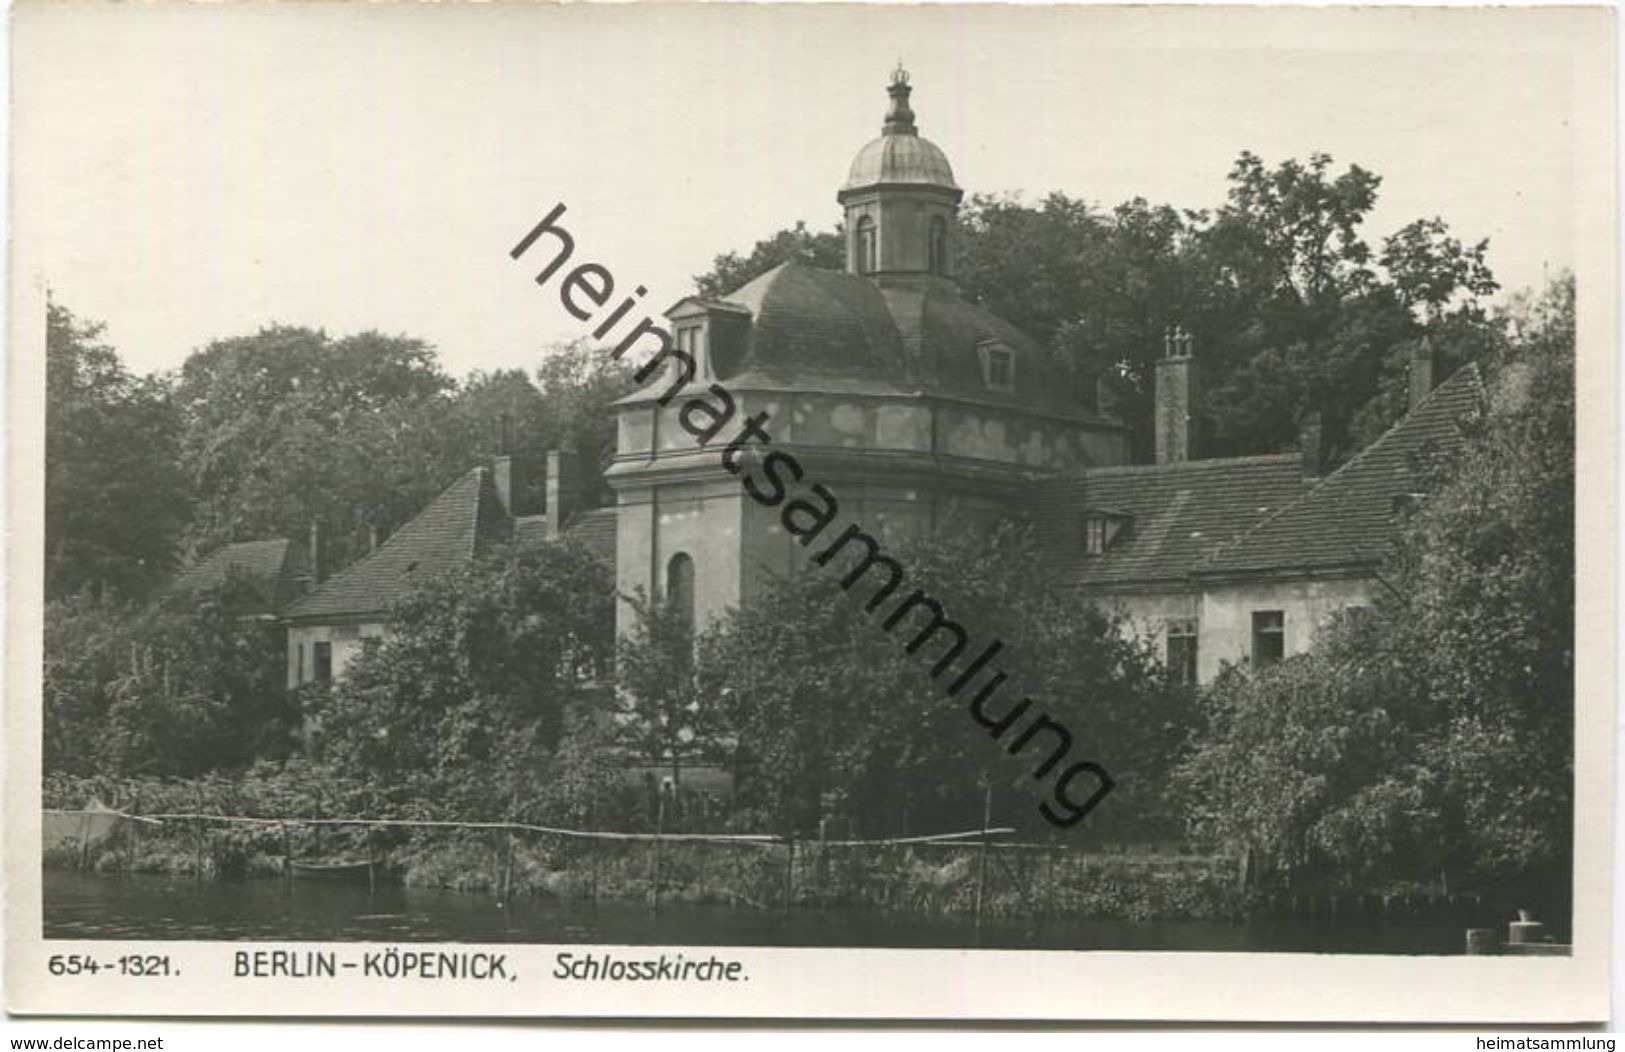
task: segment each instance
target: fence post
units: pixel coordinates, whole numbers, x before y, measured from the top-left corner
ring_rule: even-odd
[[[787,836],[786,840],[787,852],[784,881],[784,909],[788,910],[793,903],[794,893],[795,839]]]
[[[284,852],[284,863],[283,867],[285,880],[291,881],[293,874],[293,862],[291,838],[291,830],[287,822],[279,823],[281,829]]]
[[[649,892],[651,908],[658,909],[660,868],[665,807],[665,798],[663,792],[657,796],[657,812],[656,833],[651,857],[650,882]]]
[[[975,900],[975,922],[979,926],[982,918],[985,888],[989,856],[990,843],[987,831],[991,825],[992,793],[992,782],[990,778],[986,785],[980,855]]]

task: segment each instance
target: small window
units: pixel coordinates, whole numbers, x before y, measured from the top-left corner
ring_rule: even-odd
[[[1107,521],[1105,516],[1100,514],[1091,514],[1085,517],[1085,552],[1089,555],[1100,555],[1104,553],[1106,546],[1106,533]]]
[[[1253,634],[1252,657],[1253,664],[1260,669],[1280,662],[1285,654],[1284,611],[1255,611],[1252,616],[1252,630]]]
[[[671,609],[675,611],[687,630],[692,631],[695,623],[695,570],[693,558],[685,553],[678,553],[670,559],[667,567],[666,598]]]
[[[332,678],[332,651],[330,642],[323,641],[314,643],[314,678],[317,683],[329,683]]]
[[[1166,628],[1166,662],[1171,677],[1175,683],[1183,685],[1194,685],[1197,681],[1198,636],[1196,619],[1180,618],[1168,620]]]
[[[706,377],[710,375],[704,352],[703,326],[698,325],[685,325],[677,330],[678,349],[689,356],[695,363],[696,376]]]
[[[875,225],[871,217],[865,215],[858,219],[855,230],[855,254],[858,272],[866,274],[873,273],[877,270],[876,235]]]
[[[947,226],[945,218],[939,215],[931,218],[929,232],[929,269],[932,274],[943,275],[948,274],[947,249]]]

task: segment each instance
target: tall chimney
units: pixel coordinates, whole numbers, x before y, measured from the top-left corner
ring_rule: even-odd
[[[1431,341],[1425,337],[1412,346],[1409,365],[1409,410],[1414,412],[1434,387],[1434,362]]]
[[[1300,425],[1300,441],[1302,476],[1307,479],[1318,479],[1324,474],[1325,458],[1322,418],[1320,411],[1310,411],[1303,419]]]
[[[505,454],[497,456],[493,459],[492,472],[493,482],[499,502],[506,513],[511,516],[519,514],[515,507],[514,472],[513,457]]]
[[[1178,463],[1196,458],[1197,414],[1200,394],[1198,366],[1193,353],[1194,337],[1177,325],[1165,331],[1164,356],[1157,362],[1155,380],[1154,427],[1156,464]]]
[[[309,529],[309,561],[311,578],[314,585],[319,585],[323,579],[323,571],[321,545],[321,531],[319,522],[312,520]]]
[[[545,517],[548,537],[557,537],[567,523],[571,514],[579,508],[581,498],[577,457],[572,453],[554,449],[548,451],[546,460]]]

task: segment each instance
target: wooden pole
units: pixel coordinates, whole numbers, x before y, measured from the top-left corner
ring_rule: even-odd
[[[661,791],[657,797],[657,811],[656,834],[651,855],[651,863],[649,883],[650,908],[658,908],[660,867],[665,809],[665,795]]]
[[[199,817],[196,821],[195,832],[195,878],[201,881],[203,877],[204,829],[204,821]],[[203,799],[201,789],[198,789],[195,794],[197,801],[197,811],[201,815],[203,808]]]
[[[82,818],[81,827],[81,840],[79,856],[79,869],[82,871],[87,868],[90,839],[90,815],[87,811]]]
[[[1056,848],[1052,844],[1046,853],[1047,866],[1046,883],[1046,902],[1045,911],[1046,915],[1054,915],[1055,867],[1055,860]]]
[[[991,827],[992,785],[990,778],[986,786],[980,855],[975,900],[975,923],[980,926],[983,911],[986,880],[988,867],[990,842],[986,832]]]
[[[784,882],[784,907],[787,911],[793,903],[794,889],[795,840],[791,838],[786,838],[787,852]]]
[[[284,875],[286,880],[291,882],[293,871],[292,863],[293,859],[292,853],[291,830],[287,823],[283,821],[280,825],[284,851]]]

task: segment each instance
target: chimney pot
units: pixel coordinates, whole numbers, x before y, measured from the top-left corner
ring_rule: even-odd
[[[1200,394],[1198,362],[1194,358],[1193,337],[1179,326],[1170,326],[1165,332],[1166,356],[1156,363],[1153,425],[1156,464],[1183,462],[1197,457],[1196,433]]]

